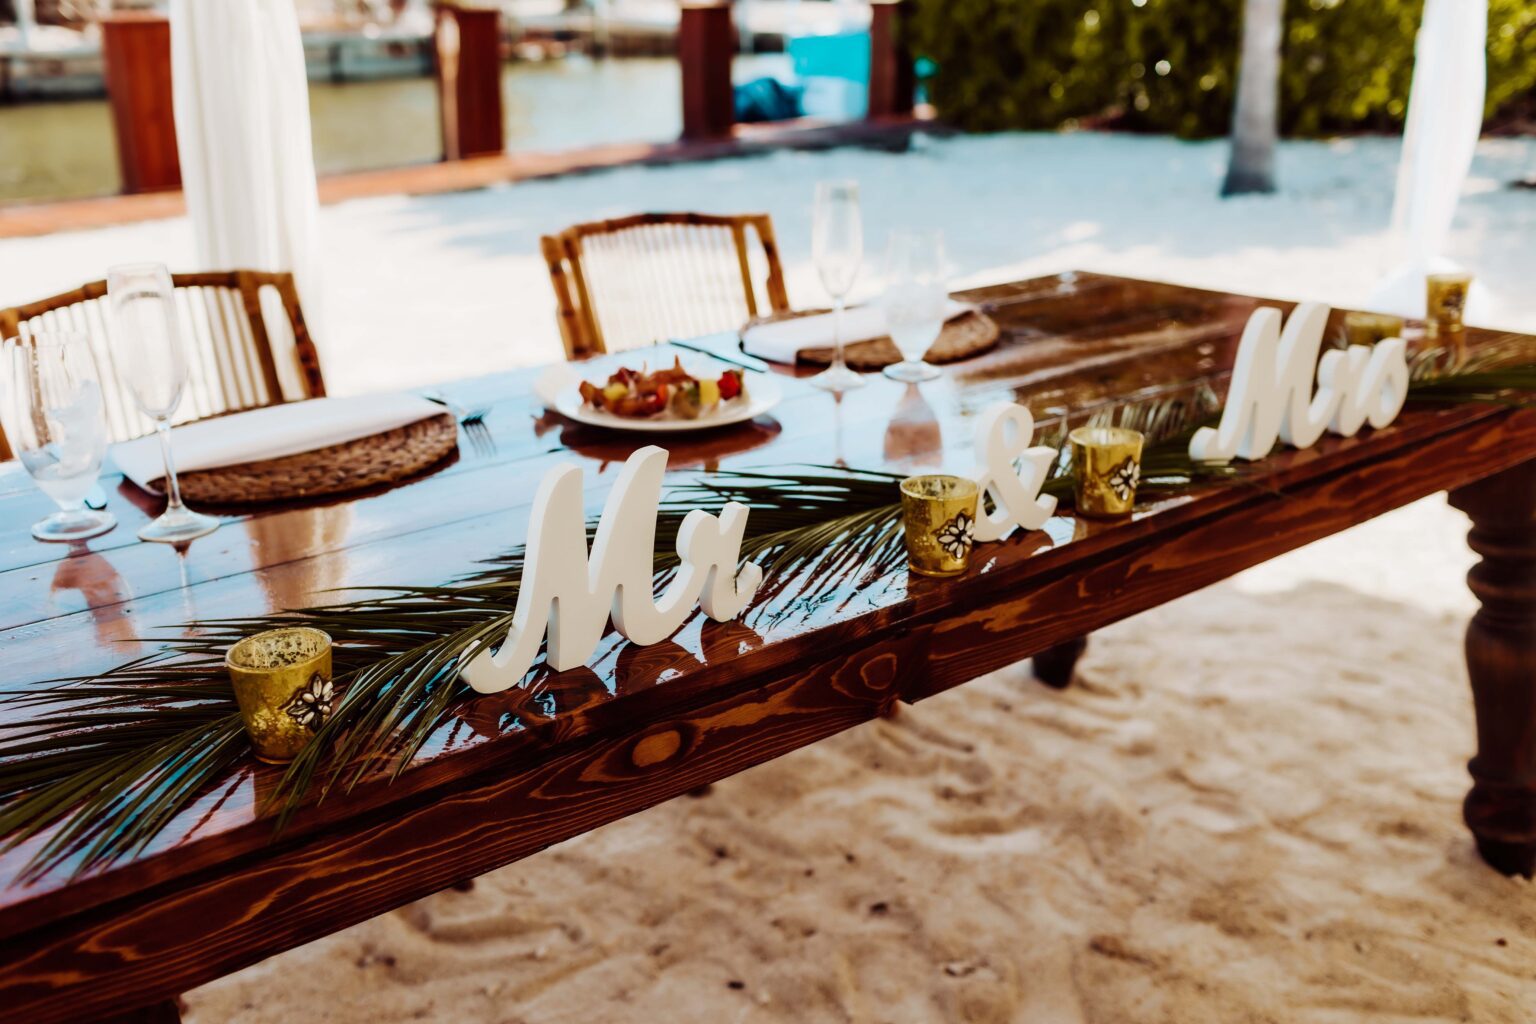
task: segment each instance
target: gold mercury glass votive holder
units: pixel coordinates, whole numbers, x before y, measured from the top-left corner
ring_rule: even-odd
[[[1404,318],[1387,314],[1353,311],[1344,313],[1344,324],[1345,338],[1348,345],[1373,346],[1380,341],[1390,338],[1402,338],[1405,324]]]
[[[1074,429],[1069,435],[1075,479],[1074,490],[1076,511],[1081,515],[1106,518],[1128,515],[1133,511],[1140,474],[1140,466],[1144,437],[1140,432],[1122,427],[1087,426]]]
[[[1426,281],[1426,316],[1425,333],[1427,339],[1458,342],[1464,337],[1464,312],[1473,277],[1466,273],[1428,274]]]
[[[330,715],[334,698],[332,683],[332,639],[324,631],[306,627],[291,627],[265,631],[240,640],[227,652],[226,663],[244,725],[259,760],[282,764],[295,758]]]
[[[964,573],[969,565],[979,501],[979,488],[974,480],[962,477],[938,474],[910,476],[901,485],[904,530],[910,569],[919,574],[936,577],[953,577]]]

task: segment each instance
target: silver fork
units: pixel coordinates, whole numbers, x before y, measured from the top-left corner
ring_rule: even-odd
[[[438,392],[422,393],[426,399],[447,409],[455,418],[475,454],[483,458],[487,458],[496,454],[496,447],[493,436],[485,422],[489,409],[485,407],[467,411]]]

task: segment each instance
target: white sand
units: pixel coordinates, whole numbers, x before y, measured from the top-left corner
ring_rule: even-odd
[[[469,892],[446,892],[187,994],[192,1024],[279,1022],[872,1022],[1516,1022],[1536,1017],[1536,889],[1483,868],[1458,820],[1473,732],[1459,638],[1469,611],[1463,518],[1434,498],[1096,635],[1072,690],[1046,691],[1020,665],[725,782],[702,798],[677,800],[480,879]],[[1377,139],[1283,147],[1281,196],[1216,201],[1223,145],[1089,135],[972,138],[932,144],[909,156],[849,152],[611,173],[454,196],[357,202],[324,211],[331,285],[320,342],[329,380],[342,392],[408,385],[558,358],[559,349],[536,234],[572,221],[648,208],[767,209],[776,216],[797,301],[818,300],[807,263],[809,183],[837,173],[863,179],[872,238],[893,223],[947,227],[958,272],[980,281],[1078,266],[1297,298],[1359,303],[1384,266],[1395,142]],[[1501,322],[1536,330],[1536,194],[1502,188],[1536,168],[1536,141],[1485,141],[1455,230],[1454,253],[1505,299]],[[68,288],[116,259],[158,257],[185,265],[190,251],[185,224],[176,221],[0,244],[0,304]]]

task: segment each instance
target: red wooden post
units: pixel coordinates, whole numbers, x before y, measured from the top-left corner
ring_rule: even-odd
[[[169,21],[165,17],[145,12],[104,13],[101,20],[105,81],[112,111],[123,190],[130,193],[179,189],[181,177],[173,112]]]
[[[734,120],[734,100],[731,66],[736,43],[730,3],[717,0],[685,0],[681,7],[678,37],[678,56],[682,73],[683,139],[716,138],[730,134]]]
[[[501,83],[500,14],[498,9],[445,5],[439,8],[435,39],[444,159],[453,160],[505,152]]]
[[[913,58],[901,40],[900,20],[903,13],[903,0],[873,0],[871,7],[871,58],[867,116],[872,119],[909,116],[913,111],[916,82]]]

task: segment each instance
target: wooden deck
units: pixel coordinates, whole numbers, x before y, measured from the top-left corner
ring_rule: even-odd
[[[946,132],[930,110],[921,110],[915,117],[830,124],[809,119],[768,125],[737,125],[729,138],[653,144],[623,143],[552,153],[516,153],[329,176],[319,179],[320,202],[327,205],[355,199],[391,195],[429,195],[629,166],[658,165],[756,156],[782,149],[817,150],[848,146],[904,150],[914,132]],[[37,236],[182,216],[187,211],[181,192],[172,191],[0,207],[0,239]]]

